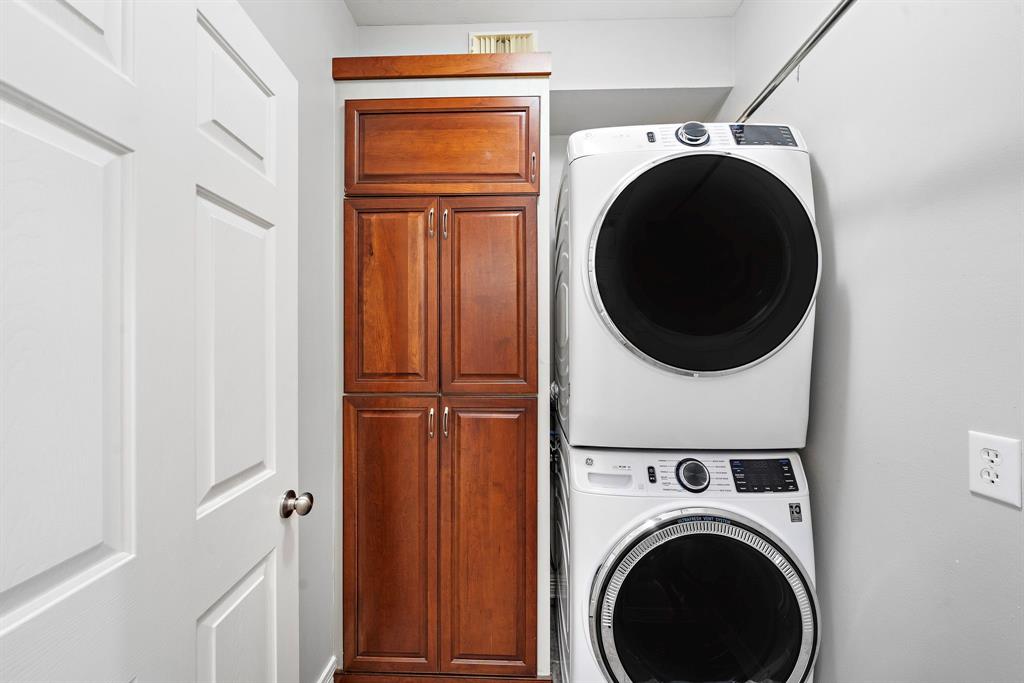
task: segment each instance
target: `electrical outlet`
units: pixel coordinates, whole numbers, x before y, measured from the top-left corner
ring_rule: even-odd
[[[1018,508],[1022,508],[1022,465],[1021,440],[971,431],[969,435],[969,488],[974,493],[1008,503]]]

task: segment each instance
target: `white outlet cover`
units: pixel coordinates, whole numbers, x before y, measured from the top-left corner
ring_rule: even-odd
[[[1018,508],[1022,508],[1022,457],[1020,440],[973,431],[969,431],[969,484],[971,492],[1007,503]]]

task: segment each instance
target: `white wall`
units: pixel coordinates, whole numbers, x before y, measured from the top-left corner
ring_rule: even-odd
[[[315,496],[315,510],[300,521],[300,638],[301,680],[307,683],[316,682],[327,669],[333,675],[336,610],[340,597],[334,572],[334,549],[340,538],[337,462],[338,382],[339,345],[337,328],[335,210],[340,200],[335,191],[335,168],[334,85],[330,73],[331,57],[354,54],[357,30],[344,2],[324,2],[317,0],[242,0],[242,5],[299,81],[299,472],[298,491],[310,490]]]
[[[540,22],[509,24],[386,26],[359,26],[359,55],[464,53],[468,51],[468,34],[475,31],[534,30],[538,31],[538,50],[552,52],[553,70],[550,81],[552,90],[609,89],[622,88],[713,87],[732,85],[732,20],[727,18],[647,20]]]
[[[825,618],[817,682],[881,681],[1024,681],[1024,516],[1020,510],[970,495],[967,484],[967,429],[1023,437],[1024,339],[1022,308],[1024,252],[1024,84],[1021,2],[863,2],[857,3],[826,38],[756,116],[755,120],[789,122],[802,130],[811,149],[824,266],[818,313],[810,437],[805,456],[812,487],[820,598]],[[720,118],[732,120],[835,2],[745,2],[736,17],[737,85]]]

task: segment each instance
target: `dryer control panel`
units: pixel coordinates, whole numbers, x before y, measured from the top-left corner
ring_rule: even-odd
[[[690,121],[670,124],[656,124],[641,126],[629,126],[582,130],[572,134],[567,144],[567,163],[584,156],[609,153],[652,150],[676,152],[683,151],[728,153],[743,148],[764,147],[790,151],[796,150],[806,152],[806,146],[798,130],[790,125],[775,124],[703,123]]]

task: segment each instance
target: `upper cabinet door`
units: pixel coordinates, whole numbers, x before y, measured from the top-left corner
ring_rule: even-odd
[[[345,103],[345,192],[350,195],[421,194],[538,194],[540,185],[539,170],[539,97],[483,97],[373,100],[350,100]]]
[[[346,392],[436,392],[438,388],[438,209],[436,197],[355,199],[345,200],[344,235],[344,388]]]
[[[449,393],[534,394],[537,390],[537,364],[536,199],[532,197],[444,197],[441,202],[442,267],[441,284],[441,354],[442,392]]]

